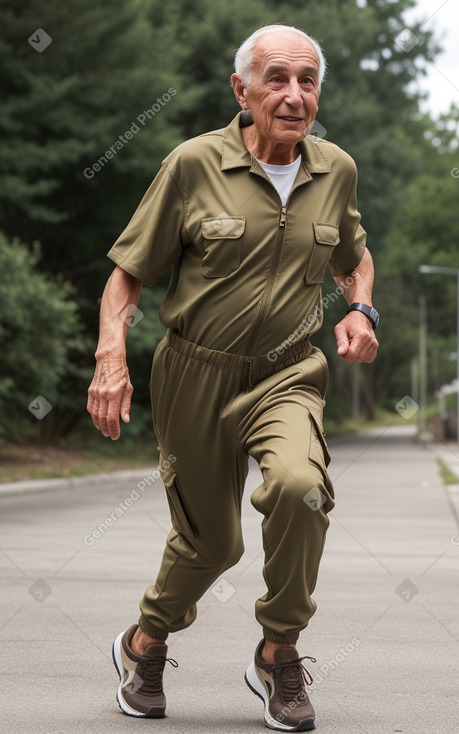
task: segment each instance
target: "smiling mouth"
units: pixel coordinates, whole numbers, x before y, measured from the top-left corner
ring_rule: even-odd
[[[287,121],[296,122],[301,122],[303,118],[299,117],[287,116],[279,116],[278,119],[287,120]]]

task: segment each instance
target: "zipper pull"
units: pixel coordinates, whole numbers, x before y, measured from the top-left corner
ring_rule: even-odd
[[[286,216],[287,211],[285,206],[283,206],[281,210],[281,215],[279,223],[280,228],[285,226]]]

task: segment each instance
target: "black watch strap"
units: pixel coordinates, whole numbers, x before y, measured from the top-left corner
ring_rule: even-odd
[[[372,307],[366,304],[358,302],[356,302],[349,305],[347,312],[348,313],[355,310],[360,311],[366,315],[374,330],[378,326],[380,318],[378,312]]]

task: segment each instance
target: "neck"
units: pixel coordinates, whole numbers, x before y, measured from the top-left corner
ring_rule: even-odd
[[[250,127],[242,128],[241,131],[244,143],[251,154],[261,162],[274,165],[286,165],[294,162],[298,156],[300,152],[296,145],[277,144],[270,140],[262,139],[258,134],[255,125],[251,125]]]

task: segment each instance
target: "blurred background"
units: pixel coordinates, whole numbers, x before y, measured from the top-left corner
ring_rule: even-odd
[[[345,299],[332,299],[325,310],[325,325],[315,339],[330,361],[330,377],[325,426],[330,435],[367,425],[417,422],[419,434],[430,432],[440,440],[456,439],[457,413],[459,266],[459,150],[459,63],[453,33],[459,22],[459,11],[455,1],[373,0],[258,0],[140,0],[0,1],[3,32],[0,44],[0,265],[0,481],[93,472],[153,463],[156,449],[149,404],[149,374],[153,352],[164,331],[156,315],[168,283],[167,275],[151,289],[144,288],[139,306],[142,315],[128,335],[128,362],[135,391],[131,422],[115,445],[96,432],[86,412],[86,393],[93,374],[101,292],[113,267],[105,254],[126,225],[166,154],[183,140],[227,124],[239,110],[229,83],[234,50],[256,27],[280,21],[303,28],[322,43],[329,66],[320,101],[317,134],[343,147],[356,161],[359,172],[359,207],[376,268],[374,304],[381,314],[379,359],[372,365],[347,365],[337,357],[332,328],[345,312]],[[323,287],[324,297],[337,289],[330,276]]]

